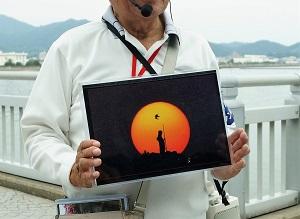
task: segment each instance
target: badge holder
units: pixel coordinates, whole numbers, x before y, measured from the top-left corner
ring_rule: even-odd
[[[87,218],[91,219],[96,218],[107,219],[105,218],[114,219],[139,219],[143,218],[143,215],[135,215],[129,211],[129,204],[127,195],[123,194],[118,194],[116,195],[108,195],[94,196],[87,198],[69,198],[59,199],[55,201],[57,208],[57,212],[56,219],[63,218]]]

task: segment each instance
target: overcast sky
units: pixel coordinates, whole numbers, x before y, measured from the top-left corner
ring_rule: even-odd
[[[253,42],[259,40],[266,39],[276,41],[286,45],[290,45],[296,42],[300,42],[300,0],[172,0],[174,22],[178,25],[189,29],[193,29],[202,33],[209,41],[216,42],[230,42],[234,41]],[[57,21],[65,20],[69,18],[95,20],[99,19],[109,4],[109,0],[0,0],[0,13],[23,21],[36,26],[48,24]]]

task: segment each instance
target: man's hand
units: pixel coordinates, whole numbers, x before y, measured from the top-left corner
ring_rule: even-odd
[[[98,158],[93,158],[95,157],[99,157],[101,153],[100,147],[100,143],[98,141],[94,140],[86,140],[81,142],[78,148],[76,159],[75,163],[74,163],[70,173],[69,179],[70,179],[71,184],[77,187],[84,187],[88,188],[92,187],[92,186],[94,182],[100,175],[99,171],[94,171],[94,167],[97,167],[101,165],[102,161]]]
[[[237,129],[228,137],[228,141],[230,152],[232,165],[224,167],[216,168],[212,170],[212,175],[217,178],[221,180],[227,180],[237,175],[246,165],[244,158],[246,156],[250,153],[250,150],[247,144],[248,142],[248,137],[246,133],[243,129]]]

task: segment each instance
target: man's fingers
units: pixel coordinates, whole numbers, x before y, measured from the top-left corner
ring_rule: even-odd
[[[72,170],[70,176],[70,180],[73,185],[81,187],[92,187],[94,182],[100,175],[99,171],[94,171],[94,167],[98,167],[102,164],[102,160],[98,158],[93,158],[101,156],[100,142],[95,140],[86,140],[81,142],[78,148],[77,152],[76,161],[72,168]]]
[[[92,186],[94,182],[100,175],[101,174],[97,171],[86,171],[88,172],[84,172],[81,176],[81,179],[83,183],[83,186],[86,187],[92,187]]]
[[[246,145],[242,145],[244,146],[242,147],[233,154],[233,161],[236,162],[237,162],[246,156],[250,153],[250,147],[249,149],[248,145],[244,144]]]
[[[79,161],[79,171],[83,172],[87,171],[91,168],[93,167],[97,167],[101,165],[102,162],[101,159],[95,159],[81,158]]]
[[[228,141],[230,144],[234,144],[237,139],[238,139],[240,135],[244,130],[240,128],[236,130],[229,136],[228,137]]]
[[[234,175],[235,175],[241,171],[246,165],[246,163],[244,159],[242,159],[240,160],[234,164],[233,164],[232,168],[233,166]]]
[[[78,148],[78,152],[79,152],[85,149],[93,146],[98,147],[100,147],[100,142],[95,140],[84,140],[86,141],[82,141],[80,144]]]
[[[101,149],[97,147],[93,146],[90,147],[85,149],[79,152],[78,151],[77,159],[83,158],[87,158],[98,157],[101,155]]]
[[[246,133],[247,132],[242,131],[239,136],[232,145],[232,149],[233,153],[234,153],[246,144],[248,143],[248,137]]]
[[[100,172],[98,171],[94,171],[92,174],[93,179],[97,179],[100,175]]]

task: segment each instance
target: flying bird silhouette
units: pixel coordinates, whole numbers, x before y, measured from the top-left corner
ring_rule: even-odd
[[[155,115],[155,119],[157,119],[158,120],[160,116],[157,114]]]

